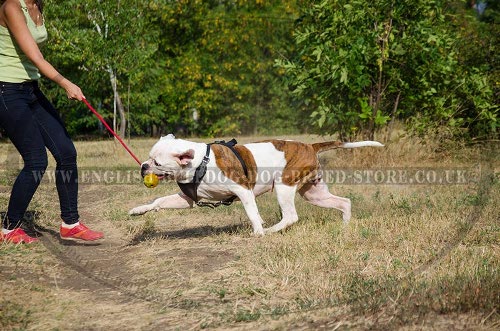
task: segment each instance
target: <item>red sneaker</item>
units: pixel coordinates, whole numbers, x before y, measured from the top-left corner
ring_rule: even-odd
[[[37,238],[29,236],[30,235],[26,234],[24,230],[20,228],[17,228],[7,234],[4,234],[0,232],[0,242],[3,241],[16,244],[23,243],[27,243],[27,244],[35,242],[39,241],[38,240]]]
[[[60,229],[60,238],[64,240],[83,241],[92,241],[100,239],[104,237],[103,232],[98,232],[91,230],[84,225],[80,221],[80,224],[74,228],[68,229],[61,226]]]

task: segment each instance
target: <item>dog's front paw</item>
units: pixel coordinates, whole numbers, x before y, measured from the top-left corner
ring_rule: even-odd
[[[254,230],[252,234],[255,237],[263,237],[264,235],[264,229],[260,229],[258,230]]]
[[[271,227],[269,228],[264,228],[264,232],[265,234],[269,234],[277,231],[275,230]]]
[[[150,209],[147,205],[146,205],[142,205],[144,206],[139,206],[134,208],[129,211],[129,215],[138,216],[138,215],[142,215],[151,210]]]

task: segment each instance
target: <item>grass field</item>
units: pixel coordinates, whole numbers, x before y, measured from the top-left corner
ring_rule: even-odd
[[[298,196],[296,202],[300,220],[287,231],[258,238],[251,236],[251,227],[240,203],[214,209],[166,210],[135,217],[128,216],[128,209],[178,190],[174,183],[162,183],[155,189],[145,189],[137,175],[139,170],[133,159],[115,141],[76,142],[82,178],[80,188],[80,214],[87,224],[106,233],[106,239],[99,244],[67,244],[58,239],[59,207],[54,183],[47,174],[32,202],[27,224],[40,233],[40,243],[29,246],[0,243],[0,330],[188,330],[211,329],[254,330],[346,330],[381,329],[425,330],[444,329],[489,330],[500,329],[499,303],[500,299],[500,213],[500,156],[498,145],[490,147],[440,147],[436,144],[401,137],[392,139],[383,149],[335,150],[320,155],[324,169],[375,169],[426,170],[417,174],[418,183],[400,180],[396,183],[351,183],[329,184],[332,193],[352,199],[353,217],[349,225],[343,225],[339,212],[309,205]],[[11,186],[21,161],[12,146],[4,142],[0,146],[0,211],[6,211]],[[256,201],[267,227],[281,218],[275,196],[269,193]],[[130,147],[141,159],[145,159],[154,139],[130,140]],[[439,183],[433,175],[465,168],[468,174]],[[304,135],[291,138],[307,142],[326,140],[322,137]],[[240,137],[240,144],[265,137]]]

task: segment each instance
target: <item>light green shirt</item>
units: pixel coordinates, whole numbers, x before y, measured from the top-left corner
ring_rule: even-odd
[[[41,76],[38,70],[22,51],[15,40],[13,36],[8,29],[0,25],[0,81],[6,82],[17,83],[33,80],[38,80]],[[36,43],[40,45],[47,40],[47,31],[45,25],[37,26],[30,16],[24,0],[20,0],[21,6],[26,18],[28,28]]]

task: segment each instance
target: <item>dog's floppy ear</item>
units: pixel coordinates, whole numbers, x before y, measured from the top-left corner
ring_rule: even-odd
[[[188,149],[188,150],[182,153],[174,155],[174,157],[178,164],[182,166],[186,166],[187,165],[192,161],[194,157],[194,153],[195,153],[193,149]]]

